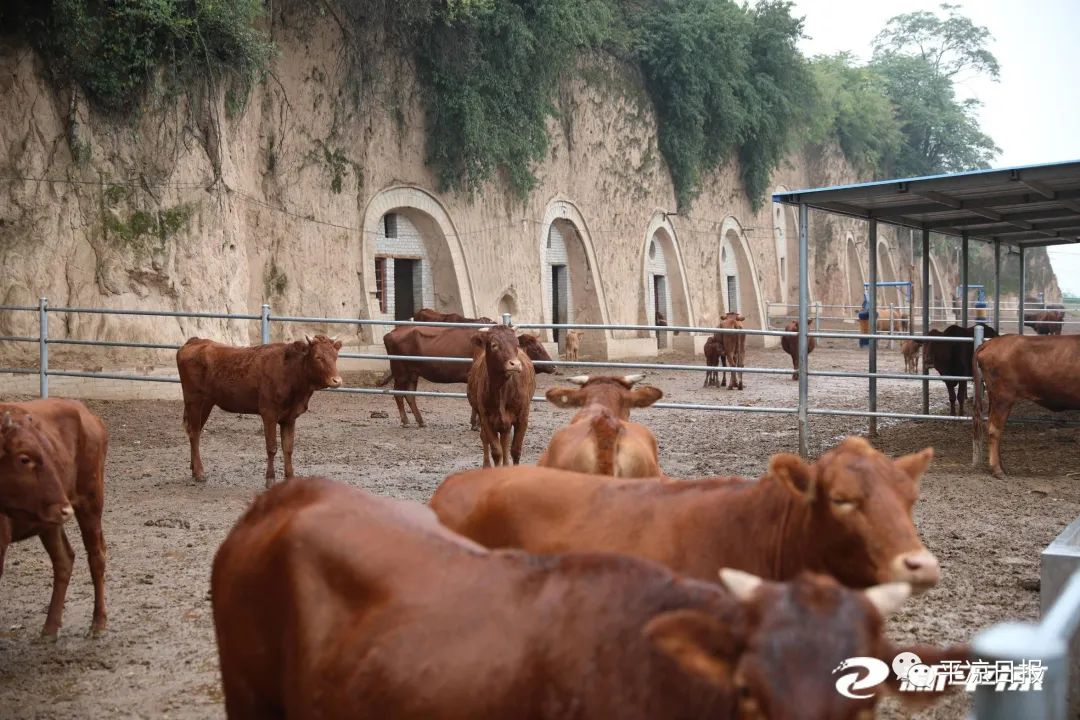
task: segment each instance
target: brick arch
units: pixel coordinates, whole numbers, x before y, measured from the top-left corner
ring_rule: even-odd
[[[666,214],[660,210],[656,210],[647,227],[642,248],[642,286],[643,290],[639,315],[648,324],[654,320],[650,299],[650,282],[651,268],[658,266],[658,261],[649,257],[650,247],[655,240],[656,254],[661,257],[666,270],[670,306],[671,312],[667,320],[671,325],[696,325],[696,320],[684,260],[675,228]]]
[[[553,225],[559,230],[566,252],[570,286],[569,298],[572,305],[568,320],[586,323],[609,324],[610,320],[604,289],[599,274],[596,255],[589,227],[578,207],[569,200],[557,198],[549,202],[541,221],[538,242],[541,264],[540,280],[541,322],[552,322],[551,274],[547,246]],[[582,340],[582,350],[591,353],[607,353],[607,339],[612,337],[611,330],[588,332]],[[553,339],[552,331],[545,331],[544,336],[547,340]],[[595,342],[594,348],[585,347]]]
[[[399,212],[420,230],[425,250],[424,256],[432,273],[437,309],[456,312],[469,316],[476,316],[473,285],[457,229],[447,210],[434,195],[419,187],[402,185],[387,188],[376,194],[364,210],[361,249],[366,318],[381,317],[375,293],[376,284],[375,269],[376,242],[380,238],[382,219],[388,212]]]
[[[744,325],[748,328],[763,329],[768,327],[764,312],[765,307],[756,269],[750,247],[741,224],[732,216],[728,216],[722,223],[719,237],[717,261],[718,277],[719,306],[721,314],[728,311],[725,281],[725,257],[723,249],[728,247],[735,258],[727,258],[728,266],[735,268],[737,277],[740,311],[746,318]],[[768,345],[775,344],[762,336],[747,336],[747,344]]]

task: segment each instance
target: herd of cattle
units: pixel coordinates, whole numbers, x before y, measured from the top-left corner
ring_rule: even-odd
[[[425,311],[417,320],[479,323],[480,328],[401,326],[385,336],[395,390],[414,391],[420,377],[436,382],[466,382],[473,427],[480,430],[485,468],[449,476],[425,506],[380,497],[321,478],[292,478],[295,424],[316,390],[342,386],[336,360],[342,342],[324,335],[243,349],[193,337],[177,353],[193,477],[206,478],[198,443],[211,409],[261,415],[266,435],[266,487],[229,533],[214,559],[211,594],[227,713],[232,718],[788,718],[859,720],[872,717],[877,697],[851,699],[836,692],[831,672],[846,657],[876,657],[888,663],[901,651],[915,652],[925,664],[967,658],[967,647],[895,646],[885,637],[883,620],[910,595],[939,583],[939,562],[919,538],[911,516],[933,449],[893,459],[858,438],[848,438],[810,464],[794,454],[775,454],[762,478],[673,479],[661,471],[656,436],[629,413],[659,401],[662,390],[640,383],[643,376],[579,376],[545,394],[553,405],[578,411],[552,438],[535,466],[518,466],[537,372],[555,372],[539,339],[503,325]],[[39,536],[53,563],[53,591],[42,635],[56,638],[75,556],[63,524],[75,515],[94,583],[93,635],[105,631],[104,479],[108,434],[104,423],[77,400],[50,399],[0,405],[0,573],[8,544]],[[987,388],[991,468],[1000,474],[998,442],[1012,403],[1024,397],[1053,410],[1080,408],[1080,336],[999,336],[987,326],[986,341],[974,354]],[[971,344],[930,342],[922,348],[924,364],[945,376],[972,375]],[[719,332],[705,344],[709,366],[743,367],[744,335]],[[273,485],[278,426],[288,482]],[[725,315],[720,329],[741,329],[741,315]],[[971,337],[973,329],[950,326],[942,335]],[[414,418],[424,426],[413,395],[405,396]],[[408,356],[472,359],[456,364]],[[743,388],[741,373],[732,372],[729,388]],[[401,395],[396,396],[402,426],[408,423]],[[899,679],[891,676],[882,690],[899,690]],[[798,367],[791,337],[782,344]],[[936,692],[900,697],[933,700]],[[960,383],[960,414],[967,384]]]

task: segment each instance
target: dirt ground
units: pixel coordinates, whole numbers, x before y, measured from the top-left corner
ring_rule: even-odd
[[[87,401],[111,428],[105,525],[108,554],[109,633],[99,640],[86,639],[92,604],[90,579],[75,532],[77,566],[67,598],[64,628],[56,645],[37,642],[52,581],[45,553],[36,541],[11,546],[0,584],[0,718],[12,719],[136,717],[223,718],[207,580],[213,554],[236,518],[263,485],[264,450],[259,419],[214,411],[202,443],[209,481],[198,485],[189,478],[187,442],[180,425],[181,405],[174,399],[116,399]],[[1077,429],[1011,424],[1002,450],[1009,479],[1000,481],[971,466],[970,426],[965,423],[920,423],[883,421],[876,445],[893,456],[933,445],[936,457],[924,482],[915,517],[926,544],[942,560],[942,585],[913,600],[888,625],[896,641],[966,642],[976,631],[1001,620],[1038,618],[1039,553],[1080,511]],[[296,464],[301,474],[322,474],[378,493],[425,502],[446,474],[481,464],[479,438],[468,430],[465,400],[419,399],[429,427],[401,429],[390,397],[319,393],[298,425]],[[657,433],[664,471],[678,478],[725,474],[761,475],[771,454],[797,448],[794,416],[650,409],[634,415]],[[746,390],[701,389],[702,375],[659,370],[647,375],[672,401],[794,407],[798,386],[786,376],[746,375]],[[866,380],[816,379],[810,396],[816,407],[865,408]],[[569,415],[546,404],[534,406],[524,460],[533,463],[554,431]],[[812,417],[812,448],[816,455],[845,435],[866,433],[865,418]],[[865,352],[835,343],[818,348],[810,363],[816,369],[865,369]],[[918,383],[881,380],[879,409],[918,412]],[[954,720],[965,717],[970,700],[961,692],[916,717]],[[788,358],[778,350],[750,350],[747,365],[786,367]],[[882,351],[881,369],[899,372],[903,366],[898,351]],[[945,387],[939,381],[931,384],[933,412],[944,413]],[[909,713],[887,700],[878,717],[907,718]],[[351,386],[371,385],[370,374],[345,376]],[[1015,415],[1048,415],[1027,404],[1017,408]],[[664,361],[701,363],[693,358],[666,355]],[[540,392],[560,379],[541,375]],[[27,399],[6,393],[4,400]]]

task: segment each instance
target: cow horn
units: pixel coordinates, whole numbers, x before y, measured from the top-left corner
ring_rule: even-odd
[[[13,421],[12,416],[10,412],[5,412],[4,414],[2,427],[5,429],[9,429],[13,427]]]
[[[877,585],[864,590],[865,595],[883,617],[887,617],[898,610],[911,593],[911,584],[904,582],[894,582]]]
[[[628,385],[632,385],[639,382],[645,378],[645,374],[639,373],[638,374],[634,374],[623,376],[623,382]]]
[[[577,385],[582,386],[589,382],[590,376],[588,375],[581,375],[568,378],[568,381],[572,383]]]
[[[314,340],[313,339],[310,335],[305,334],[305,340],[309,345],[313,344]]]
[[[763,582],[762,578],[740,570],[729,568],[720,568],[719,575],[721,582],[736,599],[744,602],[750,599]]]
[[[490,331],[490,327],[483,327],[476,330],[479,332],[486,333]]]
[[[336,335],[329,338],[330,342],[332,342],[333,343],[338,341],[339,336]]]

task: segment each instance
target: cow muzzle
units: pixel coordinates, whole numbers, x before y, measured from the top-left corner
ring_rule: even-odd
[[[74,516],[74,509],[69,502],[64,504],[55,504],[48,506],[43,514],[43,518],[47,523],[64,524]]]
[[[330,378],[327,382],[327,386],[331,388],[338,388],[342,386],[343,382],[341,376],[337,376]]]
[[[926,549],[901,554],[892,561],[890,580],[910,583],[914,592],[921,592],[937,584],[940,579],[940,566],[936,557]]]
[[[506,363],[504,370],[507,376],[513,375],[519,373],[521,370],[521,364],[519,360],[514,360]]]

